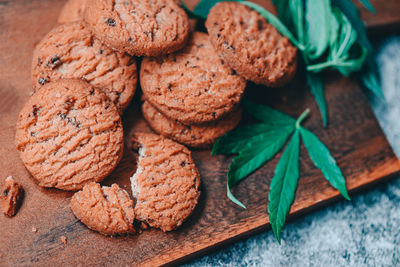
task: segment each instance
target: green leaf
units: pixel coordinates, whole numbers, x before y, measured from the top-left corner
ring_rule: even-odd
[[[226,154],[236,154],[246,146],[247,144],[252,143],[262,142],[264,139],[279,136],[282,130],[283,129],[290,128],[294,124],[280,127],[282,126],[271,125],[271,124],[260,123],[258,124],[254,124],[237,128],[233,131],[226,134],[222,137],[217,140],[213,147],[212,155]]]
[[[227,174],[228,182],[228,190],[227,195],[232,201],[240,206],[244,206],[241,202],[234,197],[230,190],[232,186],[233,186],[246,177],[255,171],[260,167],[266,162],[270,160],[275,154],[281,150],[290,134],[294,131],[294,124],[292,127],[288,127],[281,129],[273,135],[266,136],[264,140],[260,140],[260,142],[252,142],[248,143],[244,149],[240,151],[239,155],[235,157],[229,167],[228,176]]]
[[[206,19],[208,15],[210,10],[213,6],[219,2],[240,2],[240,0],[201,0],[195,8],[194,7],[193,13],[197,16],[203,19]]]
[[[359,75],[360,78],[365,87],[366,87],[373,93],[377,96],[382,98],[383,99],[385,98],[379,83],[377,75],[375,72],[369,69],[362,72]]]
[[[373,6],[370,2],[369,0],[359,0],[359,2],[361,2],[364,6],[366,8],[372,13],[376,13],[376,11]]]
[[[290,1],[289,2],[289,8],[285,7],[286,10],[290,10],[291,15],[292,13],[292,18],[295,30],[297,33],[297,37],[300,43],[304,45],[305,39],[305,35],[304,30],[305,32],[304,25],[304,9],[303,0],[292,0]]]
[[[272,2],[276,8],[279,19],[287,26],[290,27],[292,18],[292,14],[288,8],[290,1],[291,0],[272,0]]]
[[[337,165],[335,159],[331,155],[328,149],[314,134],[302,127],[301,127],[300,131],[303,142],[305,146],[308,151],[310,157],[314,163],[317,168],[320,169],[326,180],[335,188],[348,200],[350,200],[346,187],[346,182],[339,167]]]
[[[247,112],[259,120],[263,121],[263,122],[274,125],[287,125],[295,123],[295,119],[294,119],[288,115],[277,110],[273,109],[266,105],[257,104],[249,101],[250,100],[244,99],[243,104]]]
[[[307,47],[308,52],[307,56],[313,59],[319,58],[324,52],[328,46],[330,41],[331,17],[331,9],[330,0],[306,0],[305,18],[307,30],[307,35],[308,43]]]
[[[281,230],[285,222],[287,215],[294,200],[299,178],[299,163],[300,139],[298,130],[296,130],[285,150],[282,154],[281,158],[275,170],[275,174],[271,182],[270,188],[268,209],[271,226],[275,236],[280,244],[280,238]]]
[[[253,9],[259,13],[272,25],[283,35],[289,39],[292,43],[293,44],[299,48],[299,50],[304,50],[304,46],[301,44],[299,42],[282,22],[271,13],[264,8],[252,2],[246,1],[240,1],[240,3],[249,7]]]
[[[315,74],[311,73],[307,71],[306,76],[307,82],[316,101],[319,107],[323,122],[324,126],[327,126],[328,122],[328,114],[326,101],[324,91],[324,85],[321,77]]]

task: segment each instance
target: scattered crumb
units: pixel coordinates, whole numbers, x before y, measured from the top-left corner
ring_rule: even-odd
[[[32,232],[36,233],[37,232],[37,228],[36,227],[32,227]]]
[[[67,244],[67,237],[63,236],[61,236],[61,241],[63,244]]]
[[[10,176],[5,179],[5,183],[1,191],[0,197],[1,201],[1,208],[4,214],[11,217],[15,215],[17,211],[23,196],[23,188],[19,183],[14,180],[12,176]]]

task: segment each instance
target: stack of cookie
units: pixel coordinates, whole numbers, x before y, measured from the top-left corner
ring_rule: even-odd
[[[188,16],[175,0],[126,0],[122,1],[100,0],[69,0],[62,11],[58,25],[45,36],[35,49],[32,66],[32,78],[34,93],[21,111],[17,124],[16,146],[26,167],[41,186],[70,190],[81,190],[71,199],[71,208],[76,216],[90,228],[107,235],[136,232],[135,220],[168,232],[176,228],[193,212],[198,200],[200,177],[189,151],[183,144],[195,148],[209,148],[218,138],[234,128],[240,121],[242,112],[240,104],[246,85],[246,79],[272,87],[284,84],[292,78],[296,69],[296,49],[256,12],[238,3],[222,2],[213,7],[206,22],[208,33],[190,32]],[[115,184],[111,187],[101,187],[99,183],[109,175],[119,162],[123,153],[124,140],[121,116],[135,94],[138,81],[135,56],[144,56],[140,71],[140,82],[143,94],[142,113],[152,129],[162,135],[136,133],[133,138],[133,149],[138,152],[138,169],[131,179],[133,202],[126,191]]]

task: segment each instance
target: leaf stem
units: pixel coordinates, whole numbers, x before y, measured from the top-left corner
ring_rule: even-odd
[[[310,111],[310,110],[308,107],[298,118],[296,121],[296,129],[300,129],[302,121],[306,118]]]

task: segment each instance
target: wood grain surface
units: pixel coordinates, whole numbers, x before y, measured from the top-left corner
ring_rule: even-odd
[[[19,112],[31,93],[30,70],[32,51],[41,38],[54,26],[63,1],[37,0],[0,0],[0,185],[6,176],[11,175],[25,187],[25,198],[17,215],[11,219],[0,215],[0,266],[17,266],[98,265],[105,266],[174,264],[208,251],[215,247],[268,228],[267,195],[271,178],[279,157],[270,162],[234,188],[234,193],[249,209],[244,210],[233,204],[226,198],[226,172],[232,157],[211,156],[209,151],[194,151],[193,155],[202,177],[200,203],[191,217],[179,230],[167,233],[152,229],[137,235],[109,238],[89,230],[74,217],[69,207],[71,192],[40,188],[25,169],[14,146],[15,124]],[[266,103],[297,117],[306,107],[311,108],[311,115],[304,124],[317,135],[330,149],[347,179],[348,188],[353,191],[395,175],[400,172],[400,165],[379,126],[365,96],[355,82],[330,73],[325,79],[327,86],[326,92],[329,105],[330,124],[328,129],[323,129],[316,104],[306,88],[302,79],[298,77],[287,87],[273,90],[249,84],[247,91],[248,97]],[[302,147],[301,176],[295,202],[291,210],[291,216],[303,213],[339,198],[338,192],[328,185],[320,173],[312,164]],[[104,183],[109,184],[116,182],[130,191],[128,179],[135,171],[135,156],[129,149],[129,138],[134,131],[150,131],[139,112],[140,100],[138,94],[123,116],[126,144],[124,159]],[[385,29],[400,24],[400,1],[396,0],[373,0],[379,14],[374,16],[363,13],[369,27]],[[67,244],[63,244],[61,236],[67,237]],[[37,232],[32,232],[32,227],[37,228]],[[245,116],[244,124],[250,119]]]

